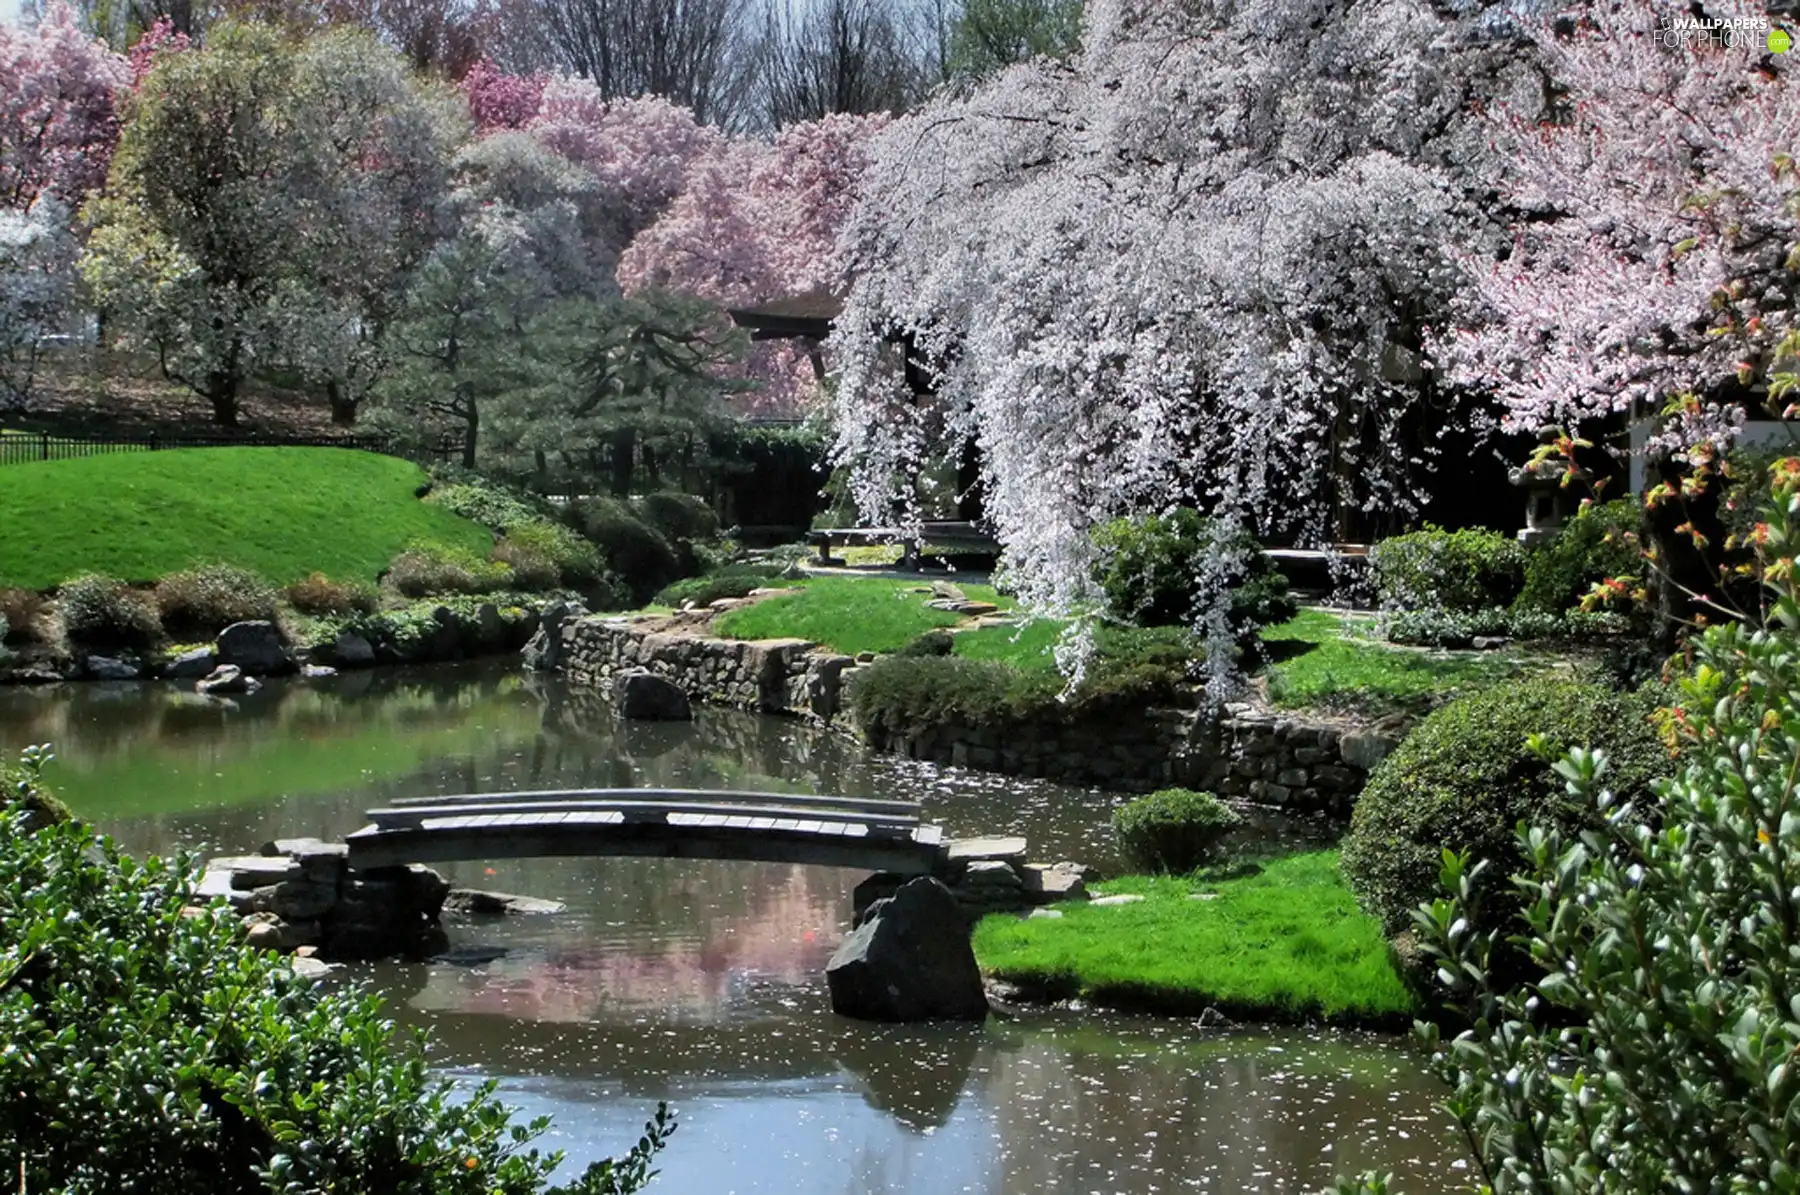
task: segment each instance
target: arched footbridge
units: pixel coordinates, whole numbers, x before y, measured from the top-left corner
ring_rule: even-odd
[[[346,836],[349,866],[357,868],[459,860],[563,856],[636,856],[763,861],[833,866],[923,876],[942,869],[950,848],[942,827],[923,822],[918,802],[780,793],[663,789],[588,789],[404,798],[368,813],[371,824]]]

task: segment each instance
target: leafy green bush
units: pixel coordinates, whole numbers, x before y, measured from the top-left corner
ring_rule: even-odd
[[[585,589],[600,583],[605,573],[604,563],[596,546],[568,528],[557,524],[537,522],[514,525],[494,548],[493,558],[513,569],[521,589],[538,590],[557,588]]]
[[[935,629],[922,633],[901,647],[897,654],[904,657],[950,656],[953,652],[955,645],[955,636],[945,630]]]
[[[1286,581],[1250,535],[1240,532],[1223,543],[1214,543],[1217,534],[1210,523],[1190,508],[1180,508],[1167,516],[1145,516],[1115,520],[1097,529],[1094,537],[1101,554],[1099,581],[1114,617],[1142,626],[1177,626],[1193,621],[1197,579],[1217,564],[1208,564],[1208,555],[1223,551],[1224,571],[1221,581],[1231,592],[1227,617],[1234,637],[1243,648],[1256,645],[1261,627],[1293,618],[1297,608]]]
[[[188,914],[196,875],[190,861],[134,860],[78,821],[26,828],[23,804],[0,816],[0,1041],[0,1166],[23,1191],[203,1191],[378,1192],[404,1195],[527,1195],[544,1190],[559,1157],[526,1148],[547,1124],[515,1125],[489,1083],[469,1094],[431,1075],[425,1054],[381,1016],[379,1001],[355,989],[328,992],[294,974],[284,958],[248,946],[236,916],[219,900],[198,916]],[[635,1190],[671,1130],[665,1109],[630,1157],[592,1170],[571,1190],[588,1195]],[[24,785],[35,786],[37,760],[27,759]]]
[[[781,586],[784,571],[779,565],[734,564],[705,575],[674,582],[656,593],[653,599],[654,604],[679,607],[687,601],[702,607],[720,599],[746,596],[755,589]]]
[[[602,497],[584,500],[573,513],[583,534],[600,548],[608,567],[630,591],[634,601],[643,602],[682,574],[681,561],[674,548],[663,535],[640,519],[629,506],[615,499]]]
[[[1643,799],[1652,780],[1667,774],[1672,764],[1651,722],[1652,706],[1646,698],[1579,681],[1546,678],[1507,684],[1456,699],[1428,716],[1374,771],[1358,801],[1341,854],[1345,876],[1363,905],[1393,934],[1409,927],[1413,910],[1435,893],[1444,850],[1463,851],[1492,862],[1487,929],[1500,924],[1517,907],[1498,889],[1521,864],[1513,831],[1522,820],[1575,832],[1593,823],[1590,810],[1568,801],[1559,782],[1526,743],[1532,735],[1546,735],[1562,745],[1605,748],[1612,758],[1617,791],[1626,799]]]
[[[52,793],[42,778],[42,769],[54,758],[48,745],[27,747],[21,752],[17,766],[0,760],[0,812],[10,807],[22,810],[24,830],[29,833],[46,824],[58,824],[70,821],[72,814],[64,803]]]
[[[91,649],[140,649],[152,646],[163,638],[162,629],[153,595],[133,589],[118,579],[89,573],[68,581],[57,589],[57,598],[65,630],[72,642]]]
[[[316,571],[303,580],[289,585],[282,591],[284,599],[299,613],[311,616],[342,615],[360,612],[372,613],[379,608],[379,590],[363,581],[338,582]]]
[[[1136,798],[1115,810],[1110,823],[1122,855],[1133,868],[1154,872],[1186,874],[1203,864],[1222,839],[1241,823],[1242,819],[1214,794],[1173,787]]]
[[[1612,612],[1571,610],[1555,613],[1515,607],[1511,609],[1491,608],[1469,612],[1437,610],[1402,610],[1383,616],[1380,627],[1385,638],[1394,643],[1448,647],[1467,647],[1475,636],[1494,636],[1522,640],[1567,637],[1595,637],[1621,634],[1629,627],[1625,617]]]
[[[1065,697],[1061,677],[1048,670],[1023,670],[1000,662],[949,656],[891,655],[858,671],[849,694],[851,714],[865,733],[911,735],[943,726],[1002,726],[1021,723],[1068,724],[1178,700],[1179,678],[1169,669],[1151,665],[1092,669],[1077,690]]]
[[[1428,523],[1421,531],[1389,538],[1376,544],[1370,554],[1372,575],[1381,606],[1386,611],[1433,610],[1466,613],[1510,605],[1524,582],[1525,551],[1514,538],[1486,529],[1468,529],[1450,532]]]
[[[547,506],[532,496],[510,490],[487,481],[471,481],[433,488],[425,500],[499,533],[509,532],[516,527],[552,521]]]
[[[1417,931],[1468,1030],[1445,1046],[1432,1026],[1420,1027],[1438,1071],[1454,1090],[1446,1105],[1473,1152],[1469,1190],[1588,1192],[1623,1195],[1688,1187],[1724,1192],[1795,1191],[1800,1142],[1800,1022],[1795,1005],[1800,978],[1793,893],[1800,888],[1800,828],[1795,815],[1795,774],[1800,765],[1800,692],[1793,663],[1800,648],[1800,582],[1788,568],[1763,572],[1769,625],[1722,624],[1698,636],[1667,727],[1682,756],[1651,801],[1634,810],[1611,757],[1533,744],[1589,827],[1579,840],[1554,822],[1518,827],[1509,904],[1524,911],[1498,934],[1470,929],[1496,924],[1486,907],[1499,865],[1465,854],[1445,859],[1439,897],[1416,914]],[[1797,474],[1776,474],[1762,547],[1766,561],[1793,560],[1800,538]],[[1518,985],[1504,961],[1522,949],[1538,965],[1539,982]],[[1370,1175],[1339,1192],[1387,1195],[1387,1180]]]
[[[156,583],[155,596],[164,629],[179,640],[207,638],[235,622],[274,619],[277,599],[276,588],[253,571],[226,564],[215,564],[169,574]]]
[[[1647,566],[1643,558],[1643,508],[1636,499],[1622,499],[1586,508],[1548,543],[1529,551],[1526,558],[1523,586],[1514,608],[1557,615],[1578,606],[1596,583],[1615,577],[1643,577]]]
[[[635,506],[642,520],[672,543],[683,541],[700,541],[715,538],[719,533],[718,519],[709,504],[699,497],[674,491],[662,491],[637,498]]]
[[[413,598],[441,594],[482,594],[509,588],[514,582],[512,570],[505,564],[487,560],[465,549],[440,544],[418,543],[408,547],[395,557],[384,574],[385,582],[402,595]]]

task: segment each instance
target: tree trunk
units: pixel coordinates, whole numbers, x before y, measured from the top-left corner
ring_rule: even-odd
[[[209,373],[206,388],[206,395],[212,407],[213,421],[220,426],[233,427],[238,425],[239,407],[238,400],[239,382],[234,371],[218,370]]]
[[[479,412],[471,408],[465,419],[463,439],[462,462],[464,468],[472,470],[476,467],[476,456],[479,428]]]
[[[623,427],[612,435],[611,488],[613,496],[624,499],[630,496],[635,462],[636,444],[636,429]]]
[[[346,427],[354,425],[357,417],[359,402],[347,394],[341,382],[337,379],[332,379],[327,384],[327,396],[330,407],[332,423],[337,426]]]

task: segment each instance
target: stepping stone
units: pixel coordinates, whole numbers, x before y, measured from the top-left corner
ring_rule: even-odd
[[[1115,894],[1094,898],[1090,903],[1096,906],[1113,906],[1130,904],[1143,901],[1145,897],[1140,894]]]
[[[1030,911],[1026,919],[1062,919],[1064,915],[1063,911],[1047,908],[1037,908]]]
[[[947,859],[952,862],[970,862],[990,860],[1010,862],[1023,862],[1028,852],[1028,844],[1023,837],[982,837],[954,840],[949,845]]]

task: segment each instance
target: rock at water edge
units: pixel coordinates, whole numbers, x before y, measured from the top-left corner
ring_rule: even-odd
[[[685,692],[671,681],[644,670],[634,670],[618,674],[613,681],[614,712],[620,717],[633,720],[660,720],[687,721],[693,718],[691,704]]]
[[[271,622],[262,619],[231,624],[221,632],[215,642],[219,664],[239,667],[247,674],[256,675],[282,674],[292,670],[292,665],[278,628]]]
[[[542,915],[562,913],[567,907],[563,902],[501,892],[453,888],[448,892],[443,905],[444,910],[481,916]]]
[[[893,897],[871,904],[865,921],[844,940],[826,968],[833,1010],[841,1015],[874,1021],[982,1020],[988,1013],[987,997],[968,936],[964,914],[954,894],[935,878],[917,878],[901,886]]]
[[[85,664],[86,672],[91,677],[98,680],[136,680],[140,674],[138,668],[120,659],[103,656],[89,656]]]
[[[260,682],[235,665],[221,665],[206,677],[196,682],[195,689],[197,693],[208,695],[241,694],[253,693],[262,687]]]
[[[207,676],[217,667],[217,652],[211,647],[201,647],[179,654],[166,664],[163,669],[163,677],[170,679],[197,679]]]

